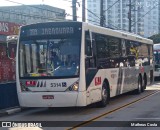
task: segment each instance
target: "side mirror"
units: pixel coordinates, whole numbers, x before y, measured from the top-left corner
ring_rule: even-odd
[[[17,47],[18,36],[16,35],[10,35],[12,36],[7,36],[7,40],[6,38],[7,44],[7,54],[8,58],[14,60],[16,56],[16,47],[17,49],[16,45]]]

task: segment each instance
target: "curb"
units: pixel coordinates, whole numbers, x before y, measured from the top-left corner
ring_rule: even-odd
[[[2,110],[0,110],[0,117],[3,116],[4,116],[16,113],[21,111],[21,108],[17,107],[19,108],[14,108]]]
[[[8,115],[9,114],[5,111],[0,111],[0,117]]]

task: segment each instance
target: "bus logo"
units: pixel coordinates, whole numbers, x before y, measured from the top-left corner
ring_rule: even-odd
[[[95,86],[100,85],[101,85],[101,77],[95,77]]]
[[[67,87],[67,86],[66,82],[62,82],[62,87]]]
[[[26,81],[26,86],[35,86],[36,85],[36,81]]]

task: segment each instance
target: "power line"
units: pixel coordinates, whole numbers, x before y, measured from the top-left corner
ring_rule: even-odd
[[[111,8],[118,2],[121,0],[118,0],[110,6],[105,10],[103,11],[105,12],[109,10]],[[86,1],[89,2],[94,2],[92,1]]]
[[[88,19],[85,19],[91,22],[96,23],[95,25],[99,26],[99,22]]]
[[[44,10],[58,14],[61,14],[61,16],[73,16],[73,15],[66,13],[65,12],[65,11],[62,13],[55,11],[43,8],[31,5],[27,5],[19,2],[17,2],[10,0],[4,0],[6,1],[17,4],[28,6],[34,8],[41,9],[39,10]],[[71,2],[73,1],[66,0],[62,0],[65,1]],[[82,1],[78,2],[76,3],[79,3],[80,6],[80,2],[82,2]],[[82,18],[78,16],[77,16],[77,18]],[[53,7],[56,8],[58,7]],[[42,6],[43,6],[43,5],[42,4]]]
[[[144,17],[150,12],[157,6],[160,5],[160,3],[159,3],[154,6],[152,7],[154,8],[152,8],[139,19],[142,19]],[[138,22],[140,21],[138,19],[136,22],[133,22],[135,23],[130,26],[132,27],[133,26]]]
[[[40,15],[33,15],[25,13],[13,12],[11,12],[7,10],[1,10],[0,8],[0,12],[12,14],[23,16],[28,17],[38,18],[50,20],[57,21],[62,21],[62,19],[56,19],[48,17],[47,17]],[[82,17],[77,17],[80,18]],[[70,15],[69,14],[69,16],[70,16]],[[22,18],[22,20],[23,20],[23,19]]]
[[[117,0],[114,4],[113,2],[113,5],[112,5],[102,12],[105,12],[109,10],[111,8],[118,2],[121,0]]]
[[[99,26],[99,22],[92,20],[88,19],[87,20],[98,24],[94,24],[98,26]],[[113,26],[113,27],[118,29],[119,31],[119,28],[115,26],[111,24],[111,26]],[[112,29],[114,28],[107,26],[104,27]]]
[[[98,18],[99,18],[99,22],[100,21],[100,17],[99,17],[94,13],[88,9],[86,8],[85,7],[86,10],[93,14]],[[114,24],[109,24],[112,26],[118,29],[119,31],[120,29],[120,28],[113,25]],[[99,24],[101,23],[97,22],[95,23],[99,23]],[[90,21],[92,22],[91,19]],[[108,26],[104,26],[107,27],[108,27]],[[109,28],[110,28],[111,27],[109,27]]]
[[[85,7],[86,10],[95,16],[100,19],[101,18],[90,10],[86,8]]]
[[[109,24],[118,30],[122,30],[120,28],[112,24]],[[106,27],[109,27],[110,28],[108,24]]]
[[[105,10],[103,10],[103,0],[101,0],[100,3],[100,17],[101,15],[100,24],[102,26],[104,26],[105,18],[106,20],[104,13],[114,6],[116,3],[120,1],[121,0],[118,0],[115,2]]]
[[[98,20],[102,19],[90,10],[86,8],[85,7],[86,10],[98,18],[100,19]],[[109,24],[112,26],[118,29],[118,30],[122,30],[120,28],[113,25],[114,24]],[[112,6],[114,5],[119,1],[121,0],[119,0],[117,1],[106,10],[104,11],[107,11],[110,7],[114,7]],[[92,2],[91,0],[90,2]],[[100,23],[99,22],[99,24],[100,24]]]
[[[44,19],[56,21],[63,21],[60,19],[55,19],[43,16],[37,15],[32,15],[23,13],[13,12],[8,11],[4,10],[1,10],[0,8],[0,12],[12,14],[14,14],[27,17],[39,18]],[[21,20],[23,20],[22,18]]]
[[[55,11],[50,10],[43,8],[37,7],[37,6],[22,4],[24,3],[17,2],[10,0],[4,0],[6,1],[17,4],[24,5],[29,7],[36,8],[41,10],[45,10],[51,12],[58,13],[56,14],[61,14],[65,15],[65,14]],[[55,6],[54,8],[56,8]],[[65,12],[65,11],[64,10],[64,12]]]

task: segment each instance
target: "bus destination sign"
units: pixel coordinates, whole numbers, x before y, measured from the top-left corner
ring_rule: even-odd
[[[74,28],[72,27],[54,27],[50,28],[41,28],[29,29],[27,32],[27,36],[31,36],[46,35],[59,35],[70,34],[74,34]]]
[[[34,24],[23,26],[22,26],[20,34],[21,35],[20,37],[24,40],[25,38],[28,39],[28,37],[35,38],[33,37],[43,38],[41,37],[45,38],[49,38],[47,37],[53,38],[62,37],[62,38],[66,37],[64,38],[72,37],[76,38],[81,36],[82,27],[82,23],[80,22],[53,22],[49,23],[40,23]]]

